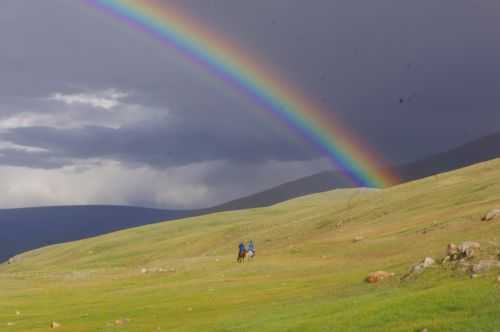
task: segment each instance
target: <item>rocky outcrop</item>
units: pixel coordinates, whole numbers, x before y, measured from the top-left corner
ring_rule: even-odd
[[[452,243],[448,244],[447,248],[446,255],[442,262],[444,263],[450,261],[456,261],[465,259],[469,259],[475,256],[477,252],[481,247],[478,242],[470,241],[466,241],[458,246]]]
[[[480,248],[481,247],[479,243],[477,242],[470,241],[466,241],[459,245],[458,248],[459,252],[465,257],[463,258],[472,258]]]
[[[367,276],[366,281],[369,283],[377,283],[385,279],[387,279],[392,277],[396,274],[384,271],[377,271],[371,273]]]
[[[493,209],[484,215],[482,219],[484,221],[490,221],[492,220],[500,217],[500,209]]]

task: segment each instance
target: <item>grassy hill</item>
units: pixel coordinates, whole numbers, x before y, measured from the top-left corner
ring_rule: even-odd
[[[57,331],[85,332],[138,331],[343,331],[419,331],[425,327],[430,331],[500,331],[500,285],[495,282],[499,271],[494,270],[473,278],[450,265],[432,267],[417,277],[404,281],[400,279],[411,265],[427,256],[443,258],[447,243],[473,240],[481,242],[481,257],[496,257],[500,240],[500,221],[481,222],[481,216],[488,210],[500,207],[500,159],[489,162],[380,191],[376,190],[345,189],[298,198],[272,207],[221,213],[135,228],[81,241],[51,246],[21,255],[15,263],[0,265],[0,326],[2,331],[52,331],[49,324],[55,320],[63,325]],[[235,264],[238,241],[249,239],[256,241],[258,256],[252,263]],[[377,284],[368,284],[364,280],[368,272],[383,270],[396,273],[395,277]],[[354,242],[356,236],[364,236],[364,241]]]

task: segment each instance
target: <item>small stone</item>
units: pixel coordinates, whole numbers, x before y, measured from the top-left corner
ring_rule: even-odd
[[[51,328],[53,329],[60,328],[61,326],[61,324],[57,322],[53,321],[50,325]]]
[[[452,256],[458,253],[458,248],[455,244],[451,243],[449,243],[447,247],[447,254],[448,256]]]
[[[430,257],[426,257],[423,261],[422,263],[425,268],[429,267],[435,264],[435,260],[434,259]]]
[[[500,283],[500,274],[497,278],[497,283]]]
[[[354,236],[353,242],[359,242],[365,239],[364,238],[363,236],[356,236],[355,238]]]
[[[429,329],[425,328],[420,331],[421,332],[428,332],[428,330]]]
[[[7,324],[5,325],[9,326],[13,326],[16,324],[13,322],[7,322]]]
[[[483,221],[490,221],[497,218],[498,217],[500,217],[500,209],[494,209],[485,214],[482,218]]]
[[[403,279],[405,279],[413,275],[422,273],[424,270],[431,266],[435,264],[435,260],[434,259],[430,257],[426,257],[423,261],[412,266],[409,271],[404,277],[403,275]]]
[[[21,313],[20,311],[16,311],[16,315],[18,316],[22,314]]]
[[[145,274],[145,272],[146,274],[148,270],[146,268],[142,268],[141,271],[141,273]]]

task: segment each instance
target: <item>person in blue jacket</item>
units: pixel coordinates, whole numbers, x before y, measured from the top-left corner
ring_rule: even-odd
[[[239,245],[239,252],[240,254],[245,252],[246,250],[245,246],[243,242],[242,241]]]
[[[246,254],[246,250],[245,246],[242,241],[239,245],[239,251],[237,261],[239,263],[244,262],[244,261]]]
[[[252,258],[254,257],[256,252],[255,250],[255,246],[252,239],[251,241],[250,239],[248,246],[248,255],[251,259]]]

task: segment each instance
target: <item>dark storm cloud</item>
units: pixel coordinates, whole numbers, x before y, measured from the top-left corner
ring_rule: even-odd
[[[270,134],[262,135],[262,131],[237,128],[210,127],[205,123],[183,123],[166,125],[151,123],[115,129],[105,127],[89,126],[69,129],[42,127],[28,127],[11,129],[0,135],[1,139],[23,146],[28,146],[51,151],[43,154],[34,153],[31,162],[25,166],[36,167],[47,167],[47,160],[54,158],[60,162],[62,156],[66,157],[69,164],[74,159],[84,159],[99,158],[117,160],[124,162],[145,164],[155,167],[165,167],[180,166],[207,161],[228,160],[237,163],[249,163],[264,162],[269,160],[284,161],[310,160],[320,158],[320,154],[308,146],[282,136]],[[6,156],[10,156],[14,151],[2,151]],[[41,165],[35,161],[36,156],[40,157]],[[4,164],[10,163],[4,157]],[[58,162],[52,165],[59,166]],[[27,157],[31,154],[26,152]]]
[[[248,49],[268,59],[312,96],[320,100],[342,116],[366,142],[370,142],[390,160],[412,159],[436,152],[495,131],[500,130],[500,98],[498,93],[500,86],[500,39],[497,32],[500,27],[500,3],[495,0],[483,0],[472,3],[466,0],[424,1],[342,1],[320,0],[312,2],[296,0],[229,2],[214,1],[202,6],[195,0],[180,0],[176,3],[190,7],[198,16],[220,27]]]
[[[117,20],[78,1],[54,0],[50,1],[4,0],[0,13],[0,164],[48,169],[77,164],[82,160],[101,158],[115,160],[129,166],[146,165],[159,169],[222,160],[223,165],[196,179],[210,186],[213,197],[198,200],[207,202],[244,193],[244,187],[258,188],[247,183],[235,184],[229,168],[240,169],[262,178],[260,185],[270,186],[286,178],[308,174],[320,168],[313,160],[320,158],[317,148],[258,107],[157,41]],[[327,112],[334,112],[348,124],[356,134],[393,162],[418,158],[500,130],[500,50],[500,3],[496,0],[444,0],[398,1],[324,0],[226,1],[172,0],[197,19],[225,35],[250,54],[265,59],[287,80],[293,82],[312,99],[323,104]],[[110,88],[127,94],[113,109],[104,109],[88,104],[71,104],[49,99],[55,94],[104,96]],[[306,161],[287,173],[287,165],[297,161]],[[264,176],[265,171],[283,172],[283,177]],[[273,161],[284,162],[270,167],[265,165]]]
[[[440,137],[439,150],[498,129],[500,46],[498,35],[500,9],[497,0],[465,1],[341,1],[319,0],[313,3],[296,0],[226,2],[228,1],[175,1],[194,16],[227,35],[245,49],[266,59],[315,99],[320,100],[344,118],[365,141],[371,142],[391,160],[406,159],[427,153],[426,146]],[[0,94],[40,96],[65,89],[112,87],[138,91],[144,102],[161,107],[167,105],[201,121],[208,116],[232,116],[234,125],[253,125],[238,119],[249,106],[235,101],[225,93],[227,88],[214,89],[198,78],[203,72],[180,60],[174,52],[139,32],[81,3],[58,0],[43,3],[24,0],[8,0],[0,14],[0,36],[4,46],[0,59]],[[393,137],[401,135],[408,137],[395,147]],[[431,120],[435,129],[422,135],[422,128],[428,128]],[[207,107],[219,110],[220,115],[204,112]],[[409,153],[408,145],[418,148]],[[448,126],[453,116],[455,126]]]

